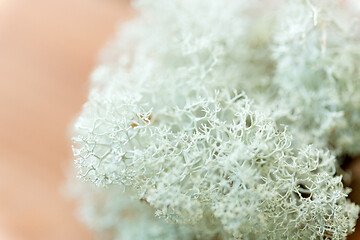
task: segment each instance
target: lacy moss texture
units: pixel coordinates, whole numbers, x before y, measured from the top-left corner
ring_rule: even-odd
[[[354,229],[360,208],[346,199],[351,190],[343,186],[343,176],[337,158],[343,155],[356,156],[360,153],[360,74],[358,65],[360,58],[360,31],[356,16],[360,15],[360,8],[356,1],[324,0],[253,1],[243,0],[140,0],[132,3],[139,11],[138,16],[118,31],[118,35],[103,51],[102,60],[94,71],[88,100],[74,125],[74,153],[78,176],[87,183],[76,182],[72,193],[79,198],[81,218],[99,233],[100,238],[121,240],[166,239],[191,240],[268,239],[345,239]]]

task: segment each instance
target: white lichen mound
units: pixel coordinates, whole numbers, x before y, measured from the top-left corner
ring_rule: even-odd
[[[249,5],[248,1],[193,0],[157,1],[144,0],[136,2],[141,11],[140,16],[122,31],[119,37],[108,49],[108,58],[95,70],[89,99],[75,124],[74,153],[79,177],[104,189],[90,190],[86,187],[79,187],[79,196],[82,200],[82,216],[88,224],[102,234],[109,233],[112,239],[302,239],[343,239],[354,230],[359,208],[346,199],[350,190],[343,187],[335,156],[329,150],[316,148],[328,146],[328,139],[323,143],[311,140],[316,135],[311,127],[304,128],[304,139],[296,135],[300,128],[294,116],[288,118],[282,113],[293,112],[288,104],[296,103],[300,97],[270,91],[277,86],[287,87],[281,82],[288,74],[288,80],[301,85],[302,78],[291,80],[299,76],[282,69],[284,58],[289,57],[293,62],[293,56],[279,51],[281,43],[290,48],[295,44],[289,40],[283,43],[277,32],[277,43],[271,44],[271,30],[263,31],[251,30],[252,22],[268,23],[253,13],[259,6]],[[302,111],[293,115],[308,117],[307,112]],[[140,224],[142,231],[136,231],[133,224]],[[271,50],[279,53],[272,60]],[[342,114],[334,112],[335,117]],[[276,44],[278,50],[272,50]],[[274,96],[283,96],[280,100]]]

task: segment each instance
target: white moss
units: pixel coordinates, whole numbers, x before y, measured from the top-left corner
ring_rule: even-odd
[[[246,1],[195,0],[157,1],[136,1],[136,5],[142,10],[139,17],[123,30],[115,42],[107,49],[106,58],[95,71],[89,99],[75,125],[74,152],[78,174],[82,179],[108,189],[82,195],[86,222],[101,231],[107,230],[115,233],[114,239],[152,239],[153,235],[160,239],[320,239],[343,239],[354,230],[359,208],[345,199],[350,191],[342,186],[341,177],[336,175],[337,164],[334,156],[324,147],[331,146],[339,153],[356,152],[356,133],[349,126],[356,126],[358,110],[356,94],[347,94],[350,86],[357,87],[356,70],[350,71],[356,57],[351,51],[350,42],[346,54],[334,47],[345,39],[345,35],[336,35],[332,41],[321,42],[318,37],[326,31],[321,27],[333,12],[318,11],[318,6],[304,1],[294,1],[282,6],[286,9],[278,20],[270,14],[263,18],[253,13],[260,6]],[[144,228],[149,227],[140,238],[139,232],[128,226],[135,221],[120,217],[125,209],[131,209]],[[346,61],[334,60],[341,52]],[[255,24],[263,29],[268,27],[267,31],[251,28]],[[152,215],[161,218],[152,223]],[[120,194],[120,187],[127,190]],[[254,97],[254,102],[246,96]],[[350,119],[346,111],[352,114]],[[94,208],[102,209],[99,213]]]

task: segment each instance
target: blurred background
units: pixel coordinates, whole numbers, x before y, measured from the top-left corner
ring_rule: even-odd
[[[93,239],[92,235],[76,218],[73,204],[61,194],[60,188],[65,181],[65,174],[72,158],[70,138],[68,132],[69,125],[81,108],[86,99],[88,77],[96,62],[97,53],[102,46],[113,34],[117,24],[129,19],[132,15],[129,1],[120,0],[0,0],[0,240],[72,240]]]
[[[129,19],[135,14],[127,0],[0,0],[0,240],[71,240],[94,239],[91,232],[77,220],[75,213],[75,204],[66,199],[60,191],[66,179],[65,175],[72,158],[70,138],[68,134],[69,125],[81,108],[82,104],[86,101],[88,76],[96,63],[97,54],[105,42],[111,38],[118,24]],[[359,204],[360,180],[360,160],[347,161],[346,168],[353,170],[352,199]],[[360,235],[354,234],[348,239],[360,239]]]

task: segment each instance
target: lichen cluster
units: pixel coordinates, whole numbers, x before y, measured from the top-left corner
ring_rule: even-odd
[[[88,100],[74,126],[74,155],[79,177],[95,187],[77,183],[75,194],[80,200],[82,219],[104,237],[114,239],[215,239],[343,239],[354,230],[360,208],[346,199],[350,190],[343,186],[340,168],[336,157],[346,154],[353,156],[360,153],[360,74],[356,63],[360,56],[359,31],[357,27],[355,2],[315,0],[272,1],[268,2],[237,0],[140,0],[133,3],[139,10],[138,17],[119,30],[118,36],[104,51],[104,58],[94,72]]]

